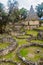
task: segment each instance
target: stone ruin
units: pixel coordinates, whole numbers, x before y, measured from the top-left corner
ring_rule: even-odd
[[[37,36],[37,37],[39,40],[43,40],[43,31],[40,31]]]
[[[38,65],[43,65],[43,58],[42,58],[38,61]]]
[[[16,40],[15,40],[11,37],[4,37],[0,39],[0,43],[9,42],[10,42],[10,45],[6,48],[0,50],[0,56],[6,55],[7,54],[12,51],[17,47],[17,43]]]
[[[41,60],[37,62],[32,62],[31,60],[27,60],[26,58],[21,56],[20,54],[20,50],[24,48],[27,48],[33,46],[39,47],[43,48],[43,44],[39,44],[32,43],[28,44],[25,44],[19,47],[17,51],[17,56],[27,65],[43,65],[43,60]],[[41,51],[39,50],[36,52],[39,53]],[[43,59],[43,58],[42,57],[42,59]]]
[[[14,65],[18,65],[18,63],[11,60],[2,60],[4,59],[0,60],[0,64],[5,63],[9,63]]]

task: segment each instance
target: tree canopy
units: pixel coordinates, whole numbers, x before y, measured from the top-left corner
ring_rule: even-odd
[[[43,3],[39,4],[37,5],[39,6],[36,6],[37,13],[39,17],[42,17],[43,15]]]
[[[6,27],[4,27],[8,24],[6,23],[12,22],[13,23],[17,22],[21,20],[25,20],[28,14],[28,10],[24,8],[19,9],[19,5],[18,1],[14,0],[8,0],[8,4],[7,2],[8,6],[8,10],[9,11],[5,12],[5,8],[3,4],[4,3],[0,3],[0,31],[2,34],[3,30],[5,30]],[[37,13],[39,17],[42,17],[43,15],[43,3],[39,4],[36,6]],[[35,17],[35,16],[34,15],[34,17]]]
[[[5,11],[4,10],[4,6],[1,2],[0,5],[0,33],[2,33],[5,29],[5,27],[7,23],[7,16]]]
[[[12,2],[12,0],[8,0],[8,4],[9,12],[9,19],[14,22],[15,20],[16,22],[19,18],[19,12],[18,5],[19,5],[17,1],[13,0]]]
[[[24,19],[27,17],[27,10],[25,8],[21,8],[20,10],[21,18]]]

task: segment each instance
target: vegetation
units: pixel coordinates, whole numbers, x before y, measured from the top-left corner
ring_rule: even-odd
[[[24,20],[26,19],[28,10],[24,9],[26,8],[22,8],[20,9],[21,19],[25,19]]]
[[[9,46],[11,44],[9,43],[0,43],[0,49],[3,49]]]
[[[42,17],[43,15],[43,3],[39,4],[37,5],[39,6],[36,6],[37,13],[39,17]]]
[[[41,27],[40,27],[37,29],[43,30],[43,26]]]
[[[20,51],[21,56],[24,57],[29,60],[33,61],[37,61],[42,57],[43,57],[42,53],[43,55],[43,48],[37,47],[32,46],[34,47],[25,48]],[[38,48],[41,52],[39,53],[37,53]]]
[[[7,16],[4,10],[4,6],[1,2],[0,4],[0,33],[4,32],[7,22]]]
[[[31,40],[31,42],[42,44],[43,44],[43,40]]]
[[[26,34],[30,34],[34,36],[37,36],[38,32],[33,30],[28,30],[27,29]],[[33,33],[34,33],[34,34],[33,35]]]

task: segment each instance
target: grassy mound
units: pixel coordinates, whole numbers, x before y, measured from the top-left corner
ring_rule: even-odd
[[[34,47],[25,48],[20,51],[20,55],[23,57],[24,57],[29,60],[33,61],[37,61],[41,58],[43,58],[43,48],[37,47],[36,47],[32,46]],[[37,53],[37,51],[38,50],[41,52]]]

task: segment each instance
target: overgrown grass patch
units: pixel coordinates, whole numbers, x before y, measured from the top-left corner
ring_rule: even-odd
[[[19,39],[15,37],[12,38],[16,39],[16,41],[18,45],[26,44],[29,43],[25,40],[27,39]],[[24,34],[23,37],[26,37]],[[21,35],[20,37],[22,37]],[[27,37],[29,37],[28,35]]]
[[[43,30],[43,26],[42,26],[37,29]]]
[[[29,38],[31,36],[27,35],[23,35],[18,37],[22,39],[23,38],[26,39],[24,38]]]
[[[9,43],[0,43],[0,49],[2,49],[7,47],[11,44]]]
[[[26,57],[26,56],[28,53],[28,49],[21,49],[20,51],[20,55],[22,55],[22,57]]]
[[[34,47],[24,48],[21,50],[20,49],[20,54],[21,56],[26,58],[27,60],[36,61],[37,61],[41,58],[43,58],[43,48],[37,47],[36,47],[32,46]],[[37,51],[38,50],[41,52],[37,53]]]
[[[43,45],[43,40],[31,40],[31,42],[38,43],[42,43]]]
[[[24,39],[17,39],[17,43],[20,45],[29,43]]]
[[[34,36],[37,36],[38,32],[33,30],[28,30],[27,29],[26,34],[30,34]]]

